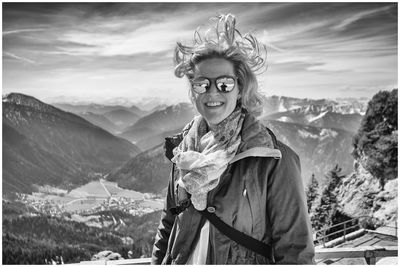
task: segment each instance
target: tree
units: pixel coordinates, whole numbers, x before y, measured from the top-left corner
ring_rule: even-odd
[[[336,165],[326,176],[328,180],[328,184],[324,188],[321,194],[318,205],[317,205],[313,214],[311,218],[312,225],[314,230],[319,230],[332,224],[332,220],[337,210],[338,202],[336,197],[337,195],[337,188],[341,181],[345,176],[341,174],[342,170],[337,163]]]
[[[318,187],[318,182],[316,179],[314,174],[312,174],[310,183],[309,183],[307,188],[306,191],[307,204],[308,208],[308,213],[310,213],[314,202],[318,195],[318,191],[317,193]]]
[[[398,105],[398,94],[397,89],[390,91],[381,91],[374,96],[368,104],[368,108],[357,133],[353,139],[353,155],[355,159],[361,163],[363,167],[379,180],[382,190],[387,180],[397,178],[397,153],[398,141],[397,137],[398,125],[397,111]]]
[[[336,190],[341,181],[341,180],[346,176],[341,173],[342,171],[342,167],[341,169],[337,163],[334,168],[330,171],[329,171],[327,176],[328,180],[328,184],[327,185],[328,189],[331,193],[330,195],[336,199]]]

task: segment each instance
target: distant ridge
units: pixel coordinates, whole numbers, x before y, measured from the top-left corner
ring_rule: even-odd
[[[132,142],[137,142],[143,139],[147,139],[153,136],[156,136],[165,132],[172,131],[180,128],[181,129],[189,122],[191,121],[194,116],[196,112],[192,104],[186,103],[179,103],[179,104],[167,107],[163,109],[157,110],[148,115],[141,118],[134,124],[126,129],[119,136],[131,141]]]
[[[329,171],[336,163],[340,164],[343,168],[344,173],[351,173],[353,162],[350,154],[351,148],[352,133],[344,130],[328,128],[323,128],[299,124],[276,121],[262,120],[262,122],[273,131],[277,139],[290,146],[300,157],[303,181],[306,185],[313,172],[321,184],[325,182],[325,173]],[[158,135],[153,138],[146,139],[147,144],[140,142],[137,144],[145,149],[145,145],[150,145],[153,147],[136,156],[111,172],[107,179],[111,181],[117,182],[119,186],[132,190],[162,194],[167,186],[172,164],[164,155],[162,136]],[[176,130],[164,133],[161,135],[171,135]],[[154,146],[156,141],[160,141],[158,145]]]
[[[273,95],[275,96],[264,97],[264,102],[263,115],[267,116],[271,114],[284,112],[291,111],[298,109],[302,110],[307,109],[312,110],[319,109],[323,109],[338,113],[347,114],[360,113],[358,114],[364,115],[367,107],[367,99],[338,99],[334,100],[326,99],[314,99],[302,98],[304,99],[289,97],[281,96],[277,96]]]
[[[159,145],[139,154],[111,172],[106,179],[110,181],[117,182],[120,187],[141,192],[150,192],[159,194],[163,192],[168,183],[168,179],[171,168],[171,163],[164,155],[163,145]]]
[[[90,112],[87,112],[83,113],[78,113],[77,115],[83,118],[93,124],[98,126],[107,131],[115,135],[116,134],[118,133],[119,129],[120,128],[116,125],[106,117],[103,115]]]
[[[34,190],[34,184],[47,184],[69,188],[82,184],[120,165],[127,160],[140,152],[138,148],[126,140],[117,137],[82,118],[74,114],[60,110],[33,97],[23,94],[11,93],[3,98],[3,194],[16,191],[29,192]]]
[[[262,119],[272,120],[285,122],[296,123],[313,126],[327,128],[334,128],[341,129],[352,132],[356,132],[360,124],[362,117],[362,110],[348,106],[342,106],[320,105],[311,104],[309,105],[271,114],[262,117]]]

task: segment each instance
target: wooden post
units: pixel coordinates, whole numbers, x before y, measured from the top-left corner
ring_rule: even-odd
[[[343,240],[345,243],[346,239],[346,223],[344,223],[344,229]]]
[[[366,250],[364,254],[365,259],[368,265],[376,265],[376,259],[375,254],[373,250]]]
[[[325,247],[326,237],[326,229],[325,227],[323,234],[324,232],[323,241],[323,247]]]

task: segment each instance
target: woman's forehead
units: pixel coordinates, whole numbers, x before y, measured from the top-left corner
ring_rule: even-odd
[[[194,72],[195,77],[203,76],[211,78],[215,78],[220,76],[223,75],[231,75],[233,76],[235,74],[233,64],[229,61],[225,59],[217,58],[213,58],[211,59],[207,59],[202,61],[195,65]]]

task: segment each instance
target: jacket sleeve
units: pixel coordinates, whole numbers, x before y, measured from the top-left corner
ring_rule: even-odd
[[[158,227],[154,245],[153,246],[151,264],[161,264],[165,256],[167,250],[168,242],[174,222],[175,216],[170,212],[170,208],[174,206],[174,192],[173,179],[174,165],[172,168],[170,179],[168,186],[167,194],[161,216],[160,223]]]
[[[314,257],[315,251],[312,236],[312,230],[307,208],[304,188],[301,176],[300,163],[299,157],[295,152],[285,145],[281,144],[279,147],[282,153],[282,158],[278,160],[268,181],[268,188],[267,211],[272,228],[272,241],[275,251],[276,264],[315,264]]]

